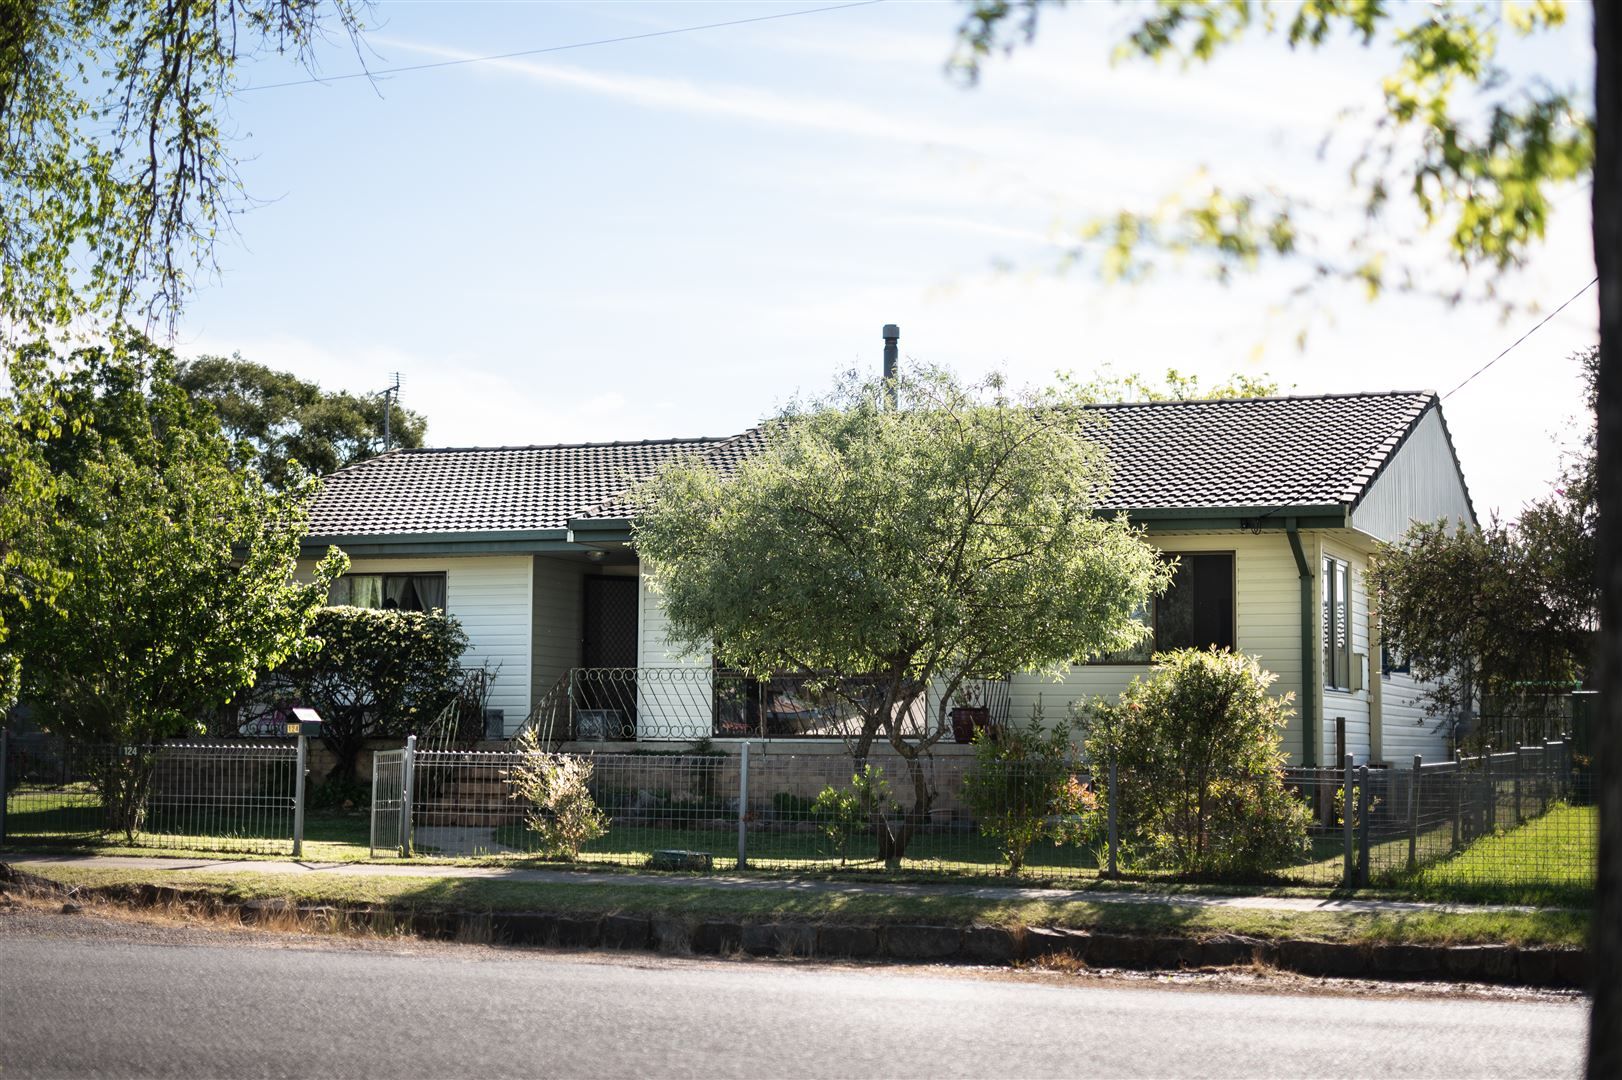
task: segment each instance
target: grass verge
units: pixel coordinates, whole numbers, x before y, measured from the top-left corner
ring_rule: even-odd
[[[627,913],[750,921],[803,921],[819,923],[1052,926],[1122,933],[1204,935],[1234,934],[1273,940],[1302,939],[1355,943],[1460,944],[1579,947],[1587,942],[1589,919],[1585,912],[1557,910],[1522,912],[1401,912],[1397,913],[1281,912],[1160,903],[1100,902],[1084,900],[992,899],[946,894],[895,896],[814,891],[722,889],[673,879],[673,884],[547,883],[457,879],[189,872],[182,878],[163,871],[78,867],[28,867],[29,871],[66,885],[98,887],[145,884],[179,886],[229,902],[266,899],[348,907],[386,907],[422,911],[538,911],[589,914]]]

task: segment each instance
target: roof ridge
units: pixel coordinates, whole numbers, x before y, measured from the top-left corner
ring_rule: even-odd
[[[462,453],[537,450],[592,449],[689,444],[716,444],[728,441],[736,436],[694,436],[656,439],[541,444],[487,445],[399,448],[386,453],[396,454]],[[366,460],[376,461],[375,457]]]
[[[1116,409],[1182,406],[1200,404],[1229,404],[1306,401],[1339,400],[1357,398],[1386,398],[1391,399],[1415,397],[1434,398],[1438,396],[1436,390],[1392,390],[1388,391],[1365,391],[1244,397],[1184,398],[1148,401],[1099,402],[1080,406],[1086,409]]]

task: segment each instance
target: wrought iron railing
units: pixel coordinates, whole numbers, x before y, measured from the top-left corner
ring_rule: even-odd
[[[884,690],[879,679],[834,679],[785,674],[762,678],[700,666],[573,668],[538,701],[522,727],[534,731],[545,746],[571,741],[692,741],[708,738],[856,738],[862,733],[864,709]],[[941,720],[935,695],[926,692],[898,719],[903,733],[910,739],[927,735]]]

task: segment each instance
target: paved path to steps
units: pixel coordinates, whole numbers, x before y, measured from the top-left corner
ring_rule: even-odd
[[[1125,903],[1292,912],[1358,913],[1448,912],[1453,913],[1527,912],[1538,910],[1527,906],[1453,904],[1387,900],[1253,895],[1231,896],[1188,893],[1129,892],[1112,889],[1060,889],[989,885],[917,884],[723,875],[656,874],[497,866],[460,866],[407,863],[374,864],[252,860],[217,860],[121,856],[66,856],[0,852],[0,861],[22,868],[77,867],[165,871],[181,882],[188,875],[235,873],[486,880],[559,884],[588,884],[764,890],[792,893],[822,893],[908,896],[950,895],[991,900],[1042,900],[1056,902]]]

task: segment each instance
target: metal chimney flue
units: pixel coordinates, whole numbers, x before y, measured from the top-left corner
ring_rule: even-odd
[[[898,357],[899,327],[895,324],[884,324],[882,332],[884,342],[883,363],[883,376],[891,406],[895,407],[897,403],[897,393],[896,380],[898,376]]]

